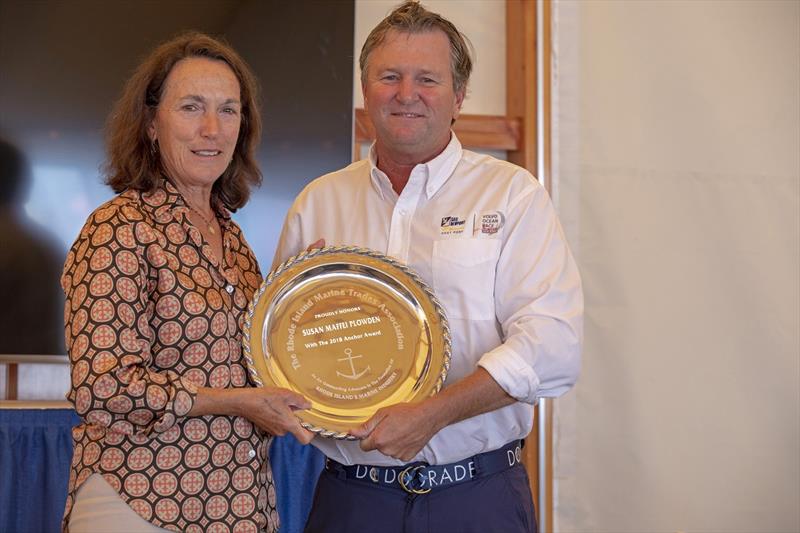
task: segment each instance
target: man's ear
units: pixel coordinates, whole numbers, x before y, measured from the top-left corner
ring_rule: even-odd
[[[367,104],[366,89],[366,84],[362,80],[361,85],[363,99],[363,106],[365,111],[367,110],[368,102]]]
[[[452,120],[455,121],[459,116],[463,103],[465,96],[465,89],[455,92],[455,99],[454,103]]]

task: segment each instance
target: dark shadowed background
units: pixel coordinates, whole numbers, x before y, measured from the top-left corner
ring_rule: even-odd
[[[6,301],[0,307],[0,353],[63,353],[61,298],[58,280],[63,258],[91,210],[113,195],[103,183],[100,169],[104,159],[103,130],[107,115],[128,76],[145,54],[157,44],[183,30],[195,29],[228,39],[255,71],[262,88],[264,134],[258,154],[265,180],[248,205],[235,214],[266,275],[285,213],[297,193],[313,178],[348,164],[351,158],[354,0],[222,0],[101,1],[97,0],[0,0],[0,135],[10,147],[6,152],[18,155],[19,165],[4,156],[0,184],[7,191],[0,206],[0,291]]]

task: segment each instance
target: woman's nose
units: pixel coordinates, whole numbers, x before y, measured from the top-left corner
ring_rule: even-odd
[[[219,132],[219,118],[216,113],[210,112],[206,112],[203,117],[201,134],[206,137],[212,137],[216,136]]]

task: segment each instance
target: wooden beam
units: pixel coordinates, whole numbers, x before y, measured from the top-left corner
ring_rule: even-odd
[[[363,108],[354,108],[355,120],[354,134],[355,138],[354,143],[358,149],[360,144],[374,141],[375,137],[375,131],[370,119],[366,112]],[[354,155],[358,153],[357,150]]]
[[[4,400],[0,400],[0,410],[13,409],[73,409],[74,405],[68,401],[62,400],[16,400],[12,401]]]
[[[493,150],[518,150],[520,132],[519,119],[497,116],[462,114],[454,125],[453,129],[464,147]]]
[[[15,363],[9,363],[6,368],[6,381],[5,400],[17,400],[18,392],[18,365]]]
[[[517,150],[519,145],[520,131],[519,119],[499,116],[468,114],[462,114],[453,126],[454,130],[463,146],[467,148],[491,150]],[[375,136],[374,128],[365,110],[358,107],[355,111],[355,144],[374,141]]]
[[[520,130],[520,137],[517,149],[509,151],[508,160],[536,174],[537,165],[536,134],[536,33],[536,10],[535,0],[506,0],[506,78],[506,98],[507,116],[519,120]]]

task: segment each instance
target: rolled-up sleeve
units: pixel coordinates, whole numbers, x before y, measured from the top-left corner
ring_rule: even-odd
[[[152,349],[156,334],[151,326],[155,307],[150,295],[159,280],[150,267],[147,246],[137,238],[136,221],[128,219],[118,206],[111,206],[92,214],[68,254],[61,282],[66,295],[65,320],[65,337],[71,364],[71,388],[66,398],[74,404],[77,414],[87,422],[125,434],[147,435],[167,430],[191,410],[197,390],[195,385],[172,370],[157,367]]]
[[[495,314],[503,335],[502,344],[484,354],[478,362],[509,395],[522,402],[536,403],[540,397],[556,397],[567,391],[576,382],[580,369],[583,320],[583,296],[580,276],[547,192],[537,184],[525,190],[510,207],[507,216],[504,239],[497,267],[495,281]]]

